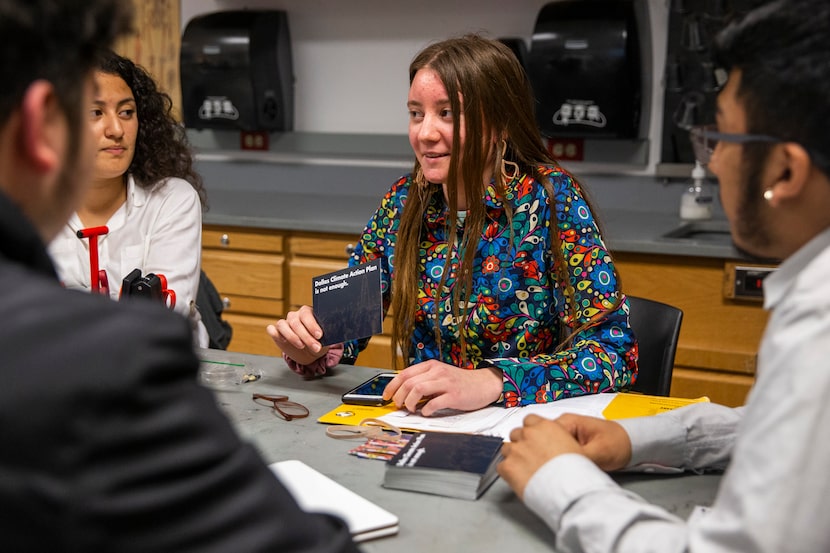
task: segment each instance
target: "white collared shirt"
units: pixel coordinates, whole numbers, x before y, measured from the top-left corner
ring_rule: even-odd
[[[118,299],[123,278],[136,268],[142,270],[142,276],[152,273],[165,275],[167,286],[176,293],[175,311],[189,317],[194,330],[197,345],[207,348],[207,333],[198,312],[194,307],[200,276],[202,210],[198,194],[187,181],[177,178],[166,179],[146,188],[137,185],[131,175],[127,184],[127,200],[112,216],[107,223],[109,233],[98,237],[99,268],[106,271],[111,298]],[[79,239],[75,233],[84,227],[76,212],[49,246],[48,250],[54,262],[61,282],[68,289],[90,290],[89,239]]]
[[[687,522],[619,487],[612,479],[579,454],[562,455],[548,462],[530,479],[524,495],[527,505],[555,531],[557,547],[563,551],[678,552],[684,551],[812,553],[830,551],[830,335],[830,228],[811,240],[764,280],[765,308],[773,311],[761,344],[756,381],[744,408],[734,409],[712,404],[696,404],[656,416],[620,421],[631,438],[634,469],[675,468],[691,470],[728,465],[713,506],[706,513]]]

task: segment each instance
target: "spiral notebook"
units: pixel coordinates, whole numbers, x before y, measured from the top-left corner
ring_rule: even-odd
[[[299,460],[288,460],[274,463],[269,466],[303,509],[309,512],[328,513],[339,517],[345,521],[356,543],[385,536],[397,534],[399,527],[398,517],[338,483]]]

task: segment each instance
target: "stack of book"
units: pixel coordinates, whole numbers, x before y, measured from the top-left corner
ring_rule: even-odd
[[[404,447],[391,459],[387,461],[383,487],[401,489],[472,500],[477,499],[497,478],[496,466],[501,459],[502,438],[493,436],[436,432],[423,432],[414,435]]]

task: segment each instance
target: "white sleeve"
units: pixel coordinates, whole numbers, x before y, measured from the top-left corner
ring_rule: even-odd
[[[201,253],[202,211],[198,195],[189,183],[181,179],[169,179],[163,188],[152,193],[162,195],[154,200],[156,213],[145,247],[144,273],[164,274],[167,280],[168,288],[176,293],[176,311],[186,316],[190,316],[190,303],[195,302],[200,278]]]
[[[738,424],[742,419],[743,408],[733,408],[711,403],[697,403],[654,416],[617,420],[628,433],[632,447],[632,457],[629,469],[650,472],[666,472],[686,470],[723,469],[728,464],[735,441]]]
[[[586,458],[577,454],[566,454],[557,457],[545,464],[529,481],[523,498],[528,507],[548,524],[555,534],[556,551],[573,552],[650,551],[665,553],[685,551],[687,539],[685,521],[659,507],[648,503],[636,494],[622,488]],[[621,548],[624,538],[633,536],[634,545],[641,544],[637,549]]]

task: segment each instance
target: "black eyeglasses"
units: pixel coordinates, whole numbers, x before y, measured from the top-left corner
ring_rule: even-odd
[[[776,143],[793,142],[799,144],[808,154],[813,164],[826,174],[830,174],[830,159],[825,155],[813,149],[808,148],[802,144],[769,135],[759,134],[718,133],[715,125],[694,126],[690,131],[690,138],[697,160],[703,164],[708,165],[718,142],[743,143]]]
[[[751,134],[725,133],[717,132],[716,126],[712,125],[707,125],[703,126],[697,126],[690,129],[690,138],[697,160],[703,164],[708,165],[718,142],[725,142],[742,144],[763,142],[768,143],[778,143],[785,142],[785,140],[768,135],[758,134]]]
[[[272,408],[275,414],[288,421],[309,416],[309,411],[307,407],[299,403],[289,400],[288,396],[280,395],[269,395],[254,393],[251,398],[256,404],[265,405]]]

